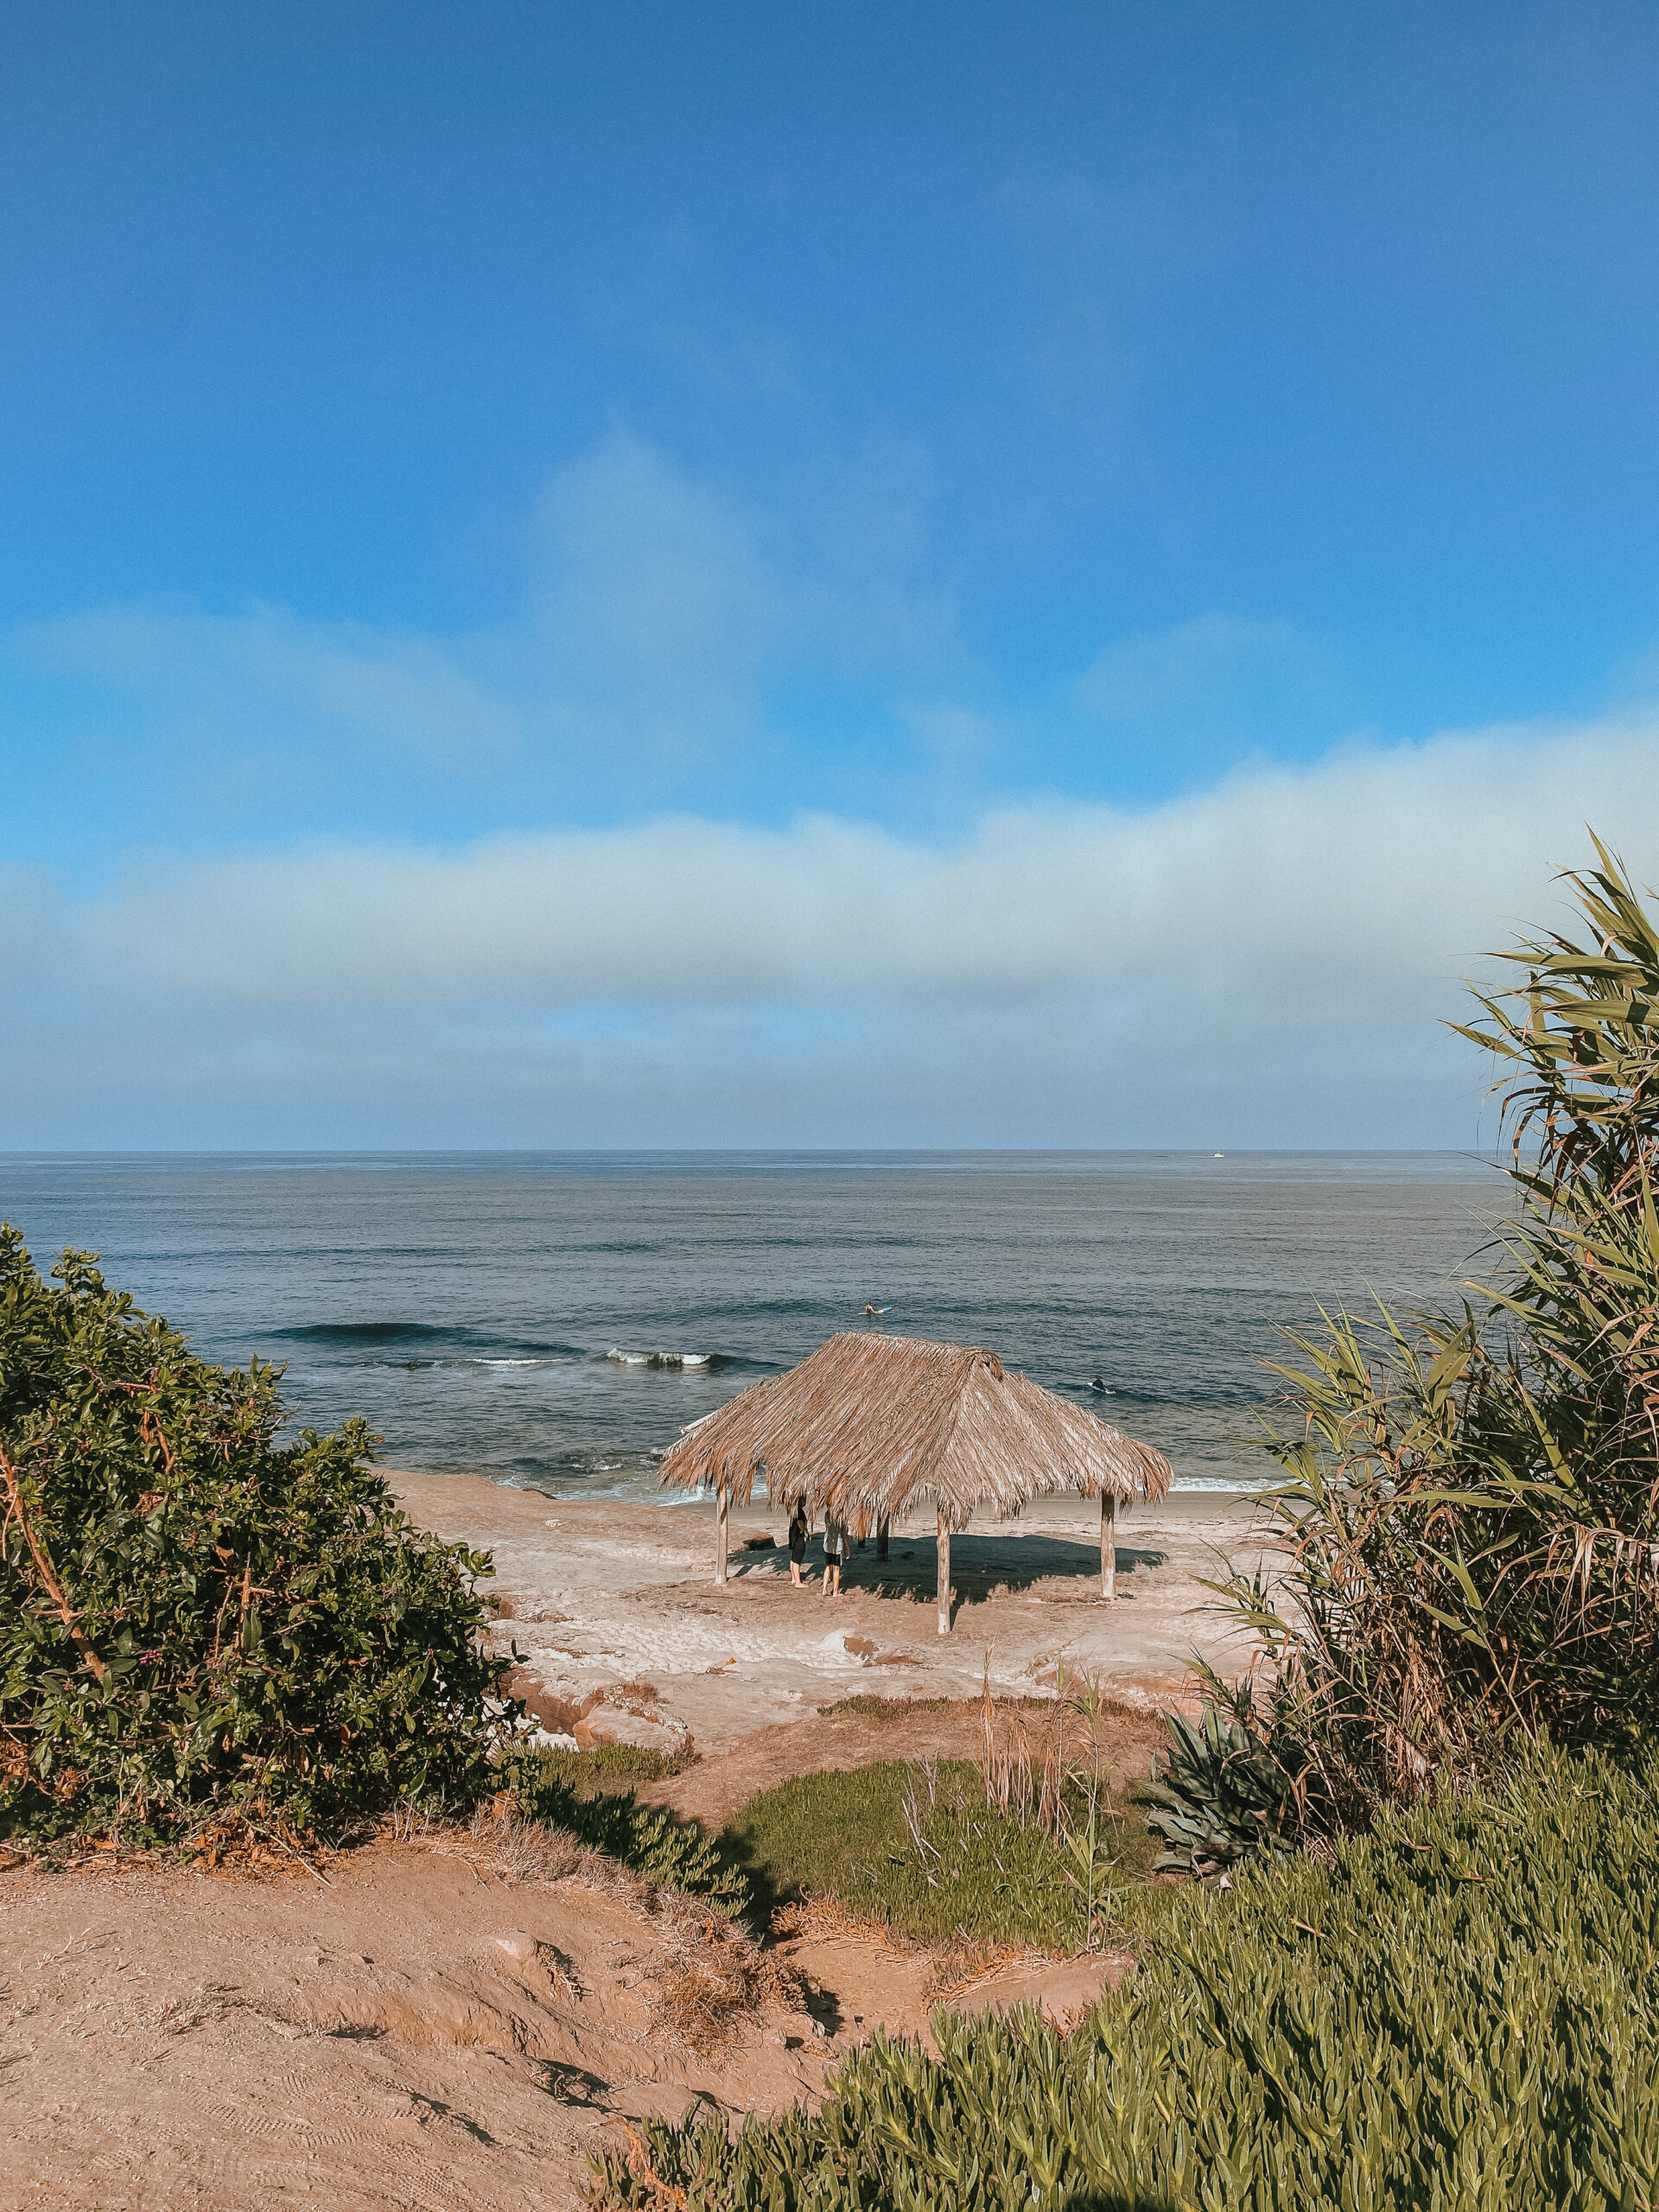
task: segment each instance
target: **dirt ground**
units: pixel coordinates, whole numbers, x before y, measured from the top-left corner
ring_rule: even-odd
[[[590,2145],[646,2114],[779,2109],[819,2089],[825,2066],[875,2027],[922,2032],[941,1977],[935,1956],[809,1913],[768,1955],[785,1974],[759,2010],[701,2057],[664,2031],[672,1993],[709,1940],[680,1906],[556,1847],[490,1832],[403,1836],[279,1875],[103,1864],[55,1874],[27,1865],[0,1873],[0,2212],[533,2212],[580,2204]],[[1014,1529],[956,1540],[956,1631],[934,1635],[932,1535],[897,1531],[879,1592],[873,1553],[852,1555],[851,1591],[838,1602],[790,1588],[784,1555],[741,1549],[747,1536],[781,1532],[760,1512],[736,1517],[733,1581],[712,1586],[709,1515],[695,1508],[572,1506],[467,1478],[399,1477],[399,1489],[423,1523],[493,1550],[525,1676],[555,1719],[569,1712],[638,1740],[694,1741],[702,1758],[652,1794],[711,1827],[787,1775],[886,1758],[975,1755],[982,1675],[999,1694],[1041,1693],[1063,1661],[1101,1675],[1122,1700],[1109,1743],[1116,1779],[1143,1775],[1157,1736],[1156,1707],[1185,1688],[1182,1661],[1196,1643],[1224,1662],[1230,1647],[1194,1612],[1218,1540],[1238,1550],[1249,1521],[1224,1502],[1174,1500],[1120,1533],[1118,1605],[1094,1599],[1099,1555],[1084,1515],[1039,1510]],[[1122,1960],[1009,1961],[950,2000],[970,2007],[1038,1998],[1057,2016],[1080,2015]],[[903,1719],[827,1707],[861,1692],[919,1701]]]
[[[626,1880],[595,1886],[592,1866],[552,1876],[486,1837],[386,1840],[284,1875],[118,1866],[0,1873],[0,2212],[563,2212],[582,2203],[590,2149],[642,2117],[779,2110],[821,2090],[825,2069],[875,2028],[925,2035],[941,1970],[929,1952],[812,1915],[770,1948],[786,1983],[702,2057],[664,2032],[664,1998],[706,1938],[674,1924],[676,1905]],[[1037,1999],[1058,2018],[1081,2015],[1124,1961],[1013,1959],[948,1997],[967,2009]]]
[[[0,2206],[81,2212],[243,2212],[267,2207],[334,2212],[430,2206],[448,2212],[530,2212],[579,2203],[588,2146],[620,2119],[678,2114],[696,2097],[713,2107],[785,2105],[819,2087],[825,2052],[842,2044],[841,2000],[822,2036],[816,2019],[776,2003],[706,2062],[670,2046],[656,2024],[665,1982],[683,1948],[639,1897],[523,1874],[487,1849],[461,1853],[388,1840],[327,1862],[327,1884],[299,1871],[286,1878],[120,1868],[5,1875],[0,1960],[6,1999],[0,2058]]]

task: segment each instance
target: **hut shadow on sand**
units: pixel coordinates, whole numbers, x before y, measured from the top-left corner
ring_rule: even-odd
[[[797,1367],[754,1385],[685,1432],[662,1463],[664,1486],[714,1492],[716,1525],[715,1582],[728,1580],[729,1510],[749,1503],[759,1478],[773,1508],[836,1516],[857,1537],[875,1538],[870,1581],[910,1562],[891,1560],[892,1525],[930,1510],[936,1518],[935,1576],[938,1634],[948,1633],[951,1620],[951,1539],[965,1531],[976,1510],[1008,1522],[1036,1497],[1069,1493],[1100,1498],[1100,1597],[1116,1597],[1116,1521],[1120,1503],[1163,1496],[1172,1478],[1166,1458],[1001,1364],[993,1351],[865,1332],[838,1332]],[[1027,1536],[1023,1544],[1075,1555],[1077,1548],[1059,1539]],[[1027,1562],[1028,1580],[1056,1570]],[[994,1580],[1014,1584],[1014,1575],[1000,1568]]]
[[[1056,1601],[1077,1602],[1099,1594],[1100,1560],[1096,1545],[1079,1537],[1024,1532],[1012,1542],[995,1529],[954,1535],[951,1543],[950,1568],[956,1607],[985,1599],[1001,1589],[1018,1595],[1047,1584]],[[874,1545],[850,1553],[845,1565],[842,1587],[914,1605],[933,1598],[938,1582],[934,1531],[893,1529],[889,1554],[878,1560]],[[1134,1594],[1122,1586],[1138,1570],[1164,1566],[1168,1554],[1159,1549],[1131,1547],[1119,1541],[1115,1547],[1118,1597]],[[778,1554],[769,1541],[766,1549],[740,1548],[732,1553],[728,1567],[731,1580],[776,1576]]]

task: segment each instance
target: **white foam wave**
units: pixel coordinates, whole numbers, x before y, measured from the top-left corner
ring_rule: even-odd
[[[709,1365],[712,1356],[702,1353],[658,1351],[629,1351],[613,1345],[605,1356],[608,1360],[617,1364],[658,1369],[692,1369]]]

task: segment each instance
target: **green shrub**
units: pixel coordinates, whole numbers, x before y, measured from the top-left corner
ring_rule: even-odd
[[[1251,1725],[1267,1760],[1296,1780],[1299,1807],[1313,1833],[1363,1829],[1380,1803],[1402,1804],[1502,1770],[1517,1745],[1539,1738],[1628,1752],[1649,1738],[1659,1705],[1659,1609],[1653,1601],[1659,1519],[1654,1447],[1659,1417],[1659,924],[1617,862],[1600,847],[1601,869],[1569,878],[1584,914],[1580,934],[1522,942],[1503,955],[1525,975],[1513,990],[1477,995],[1482,1016],[1461,1033],[1495,1054],[1514,1150],[1509,1173],[1518,1210],[1496,1282],[1452,1311],[1325,1319],[1321,1331],[1292,1338],[1287,1421],[1271,1445],[1287,1476],[1274,1503],[1281,1579],[1236,1576],[1226,1589],[1239,1621],[1258,1637],[1275,1689]]]
[[[734,2144],[716,2126],[647,2125],[641,2155],[597,2159],[594,2200],[610,2207],[684,2202],[690,2212],[1612,2212],[1651,2205],[1659,2186],[1659,1796],[1654,1772],[1624,1773],[1601,1758],[1538,1753],[1497,1793],[1381,1815],[1374,1834],[1341,1845],[1329,1866],[1300,1859],[1249,1866],[1229,1891],[1183,1888],[1135,1976],[1068,2039],[1027,2012],[1007,2020],[936,2014],[937,2060],[913,2044],[876,2038],[830,2077],[821,2112],[747,2123]]]
[[[503,1770],[524,1819],[565,1830],[591,1847],[607,1853],[626,1866],[686,1893],[707,1898],[733,1916],[746,1911],[751,1901],[749,1886],[742,1873],[725,1861],[717,1843],[694,1827],[680,1825],[665,1808],[639,1806],[634,1792],[602,1794],[573,1781],[562,1764],[572,1755],[545,1748],[512,1759]]]
[[[485,1656],[475,1580],[491,1572],[487,1555],[439,1542],[411,1526],[367,1459],[373,1440],[362,1421],[278,1447],[283,1417],[273,1369],[227,1371],[194,1357],[182,1337],[106,1287],[90,1255],[67,1251],[54,1272],[62,1287],[43,1282],[14,1229],[0,1227],[0,1470],[7,1508],[0,1542],[0,1833],[40,1837],[113,1828],[154,1840],[177,1834],[217,1814],[309,1832],[407,1800],[461,1806],[490,1783],[488,1758],[501,1732],[496,1694],[505,1664]]]
[[[964,1939],[1028,1943],[1039,1948],[1072,1949],[1089,1941],[1086,1895],[1074,1863],[1039,1826],[986,1806],[982,1771],[969,1761],[941,1762],[925,1769],[912,1762],[887,1761],[849,1770],[832,1770],[795,1777],[750,1800],[721,1836],[728,1856],[745,1869],[763,1905],[834,1896],[847,1910],[887,1923],[916,1940],[944,1945]],[[1104,1821],[1101,1838],[1122,1878],[1143,1875],[1151,1855],[1144,1821],[1134,1813]]]
[[[548,1776],[563,1782],[581,1794],[588,1794],[611,1782],[656,1782],[677,1776],[693,1762],[696,1754],[688,1747],[672,1752],[627,1744],[599,1741],[584,1750],[569,1751],[545,1745],[536,1753]]]

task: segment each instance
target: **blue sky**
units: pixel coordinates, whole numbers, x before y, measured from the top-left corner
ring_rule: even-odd
[[[0,331],[0,987],[15,1052],[0,1144],[1466,1142],[1481,1076],[1435,1032],[1476,952],[1553,908],[1549,865],[1586,857],[1585,819],[1659,874],[1659,24],[1647,6],[448,7],[153,5],[13,11],[0,86],[5,321]]]

